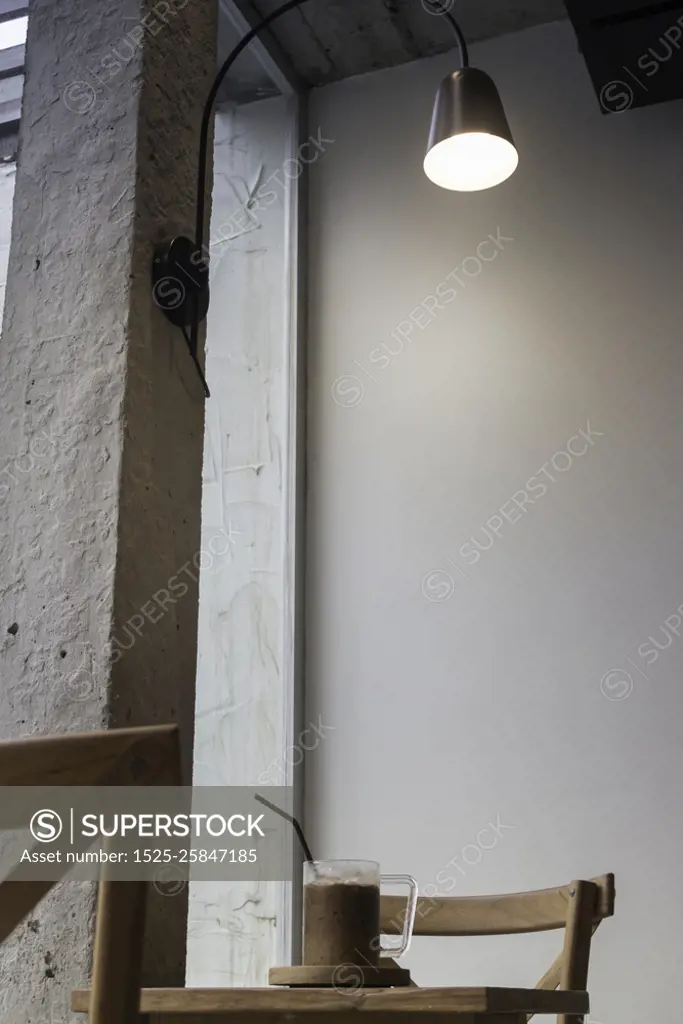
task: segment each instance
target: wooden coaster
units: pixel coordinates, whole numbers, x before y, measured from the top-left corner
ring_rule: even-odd
[[[338,990],[343,989],[351,990],[372,987],[388,988],[393,987],[405,987],[411,985],[410,970],[396,966],[381,966],[376,968],[347,963],[333,966],[302,966],[272,967],[269,972],[269,984],[274,985],[294,987],[331,987]]]

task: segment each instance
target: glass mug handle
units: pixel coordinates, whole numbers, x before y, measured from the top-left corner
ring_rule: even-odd
[[[397,874],[382,874],[380,878],[380,884],[384,882],[396,884],[403,884],[408,886],[410,890],[404,919],[402,939],[400,946],[387,948],[380,947],[380,956],[386,956],[398,958],[407,952],[411,943],[416,912],[418,893],[418,885],[416,880],[413,876]]]

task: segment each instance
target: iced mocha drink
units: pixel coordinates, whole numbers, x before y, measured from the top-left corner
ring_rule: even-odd
[[[358,964],[362,966],[377,966],[379,957],[380,894],[379,885],[321,878],[304,884],[303,963],[310,966],[348,964]]]

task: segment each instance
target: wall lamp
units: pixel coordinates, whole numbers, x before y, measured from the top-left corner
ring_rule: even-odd
[[[446,18],[454,31],[459,50],[461,67],[446,77],[440,85],[435,100],[424,167],[427,177],[437,185],[450,190],[473,191],[492,187],[507,179],[517,167],[518,156],[498,91],[492,79],[484,72],[470,66],[466,41],[460,28],[449,9],[450,0],[422,0],[437,14]],[[206,100],[201,123],[197,191],[195,241],[181,235],[155,249],[153,264],[153,293],[155,301],[170,322],[181,329],[208,398],[210,394],[198,357],[199,328],[209,309],[209,250],[204,242],[206,203],[206,186],[211,116],[220,87],[235,61],[257,36],[281,16],[302,5],[309,0],[289,0],[259,21],[233,49],[219,70]]]

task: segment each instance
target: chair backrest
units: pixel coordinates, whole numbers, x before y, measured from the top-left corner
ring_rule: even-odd
[[[182,782],[178,731],[176,726],[158,726],[22,739],[0,743],[0,786],[176,786]],[[146,882],[124,882],[107,879],[106,870],[102,873],[99,890],[94,953],[90,1024],[130,1024],[138,1019],[146,895]],[[57,881],[16,881],[10,875],[0,886],[0,944],[10,935],[21,921],[50,890]]]
[[[432,936],[467,936],[513,934],[565,929],[564,949],[535,987],[541,989],[586,990],[591,940],[601,920],[613,915],[615,899],[614,874],[607,874],[587,881],[579,880],[558,888],[494,896],[456,897],[418,897],[414,934]],[[400,934],[406,909],[405,899],[397,896],[383,896],[381,902],[381,930],[387,934]],[[580,1018],[565,1015],[557,1019],[562,1024],[578,1024]]]

